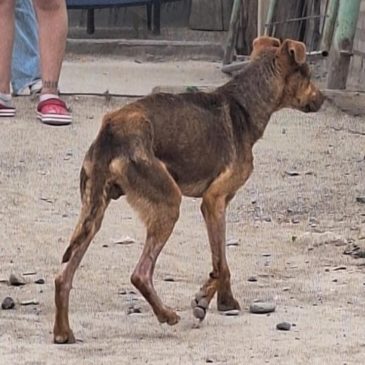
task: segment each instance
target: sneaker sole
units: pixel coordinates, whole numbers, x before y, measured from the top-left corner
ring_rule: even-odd
[[[1,109],[0,112],[0,117],[14,117],[15,115],[15,110],[13,109]]]
[[[68,125],[72,123],[72,117],[69,115],[60,115],[48,114],[44,114],[37,112],[37,117],[41,122],[45,124],[59,126],[64,125]]]

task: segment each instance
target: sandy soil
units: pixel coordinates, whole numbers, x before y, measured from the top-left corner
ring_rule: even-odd
[[[71,297],[71,323],[78,341],[75,345],[52,345],[54,277],[79,213],[78,172],[85,152],[97,132],[101,117],[106,110],[125,103],[125,99],[113,100],[108,105],[101,99],[69,99],[74,111],[75,122],[71,127],[55,128],[40,125],[34,118],[33,103],[27,99],[17,99],[18,115],[15,120],[1,120],[0,139],[0,279],[6,280],[11,272],[25,273],[33,271],[38,274],[25,276],[29,283],[22,287],[12,287],[0,282],[0,300],[9,295],[17,302],[15,310],[0,310],[0,364],[170,364],[299,364],[363,364],[365,357],[365,271],[364,260],[343,255],[344,247],[329,244],[316,247],[291,238],[307,232],[331,231],[360,244],[359,231],[365,227],[365,204],[356,202],[356,196],[365,195],[365,119],[346,116],[328,105],[319,113],[310,115],[286,110],[274,115],[264,137],[255,147],[255,170],[251,178],[232,203],[228,215],[228,237],[239,239],[239,246],[227,248],[232,275],[233,290],[243,309],[239,317],[226,317],[218,314],[214,301],[203,325],[195,329],[189,301],[210,272],[210,257],[204,224],[199,211],[199,200],[185,199],[181,209],[181,217],[169,242],[160,257],[154,280],[158,291],[165,302],[178,310],[182,321],[175,327],[160,326],[150,308],[139,294],[131,294],[130,275],[142,249],[144,234],[143,227],[124,199],[112,203],[106,214],[102,228],[90,248],[77,273]],[[250,314],[247,308],[254,299],[273,299],[277,304],[277,311],[268,316]],[[288,332],[276,331],[276,324],[284,320],[296,325]],[[128,235],[136,239],[135,244],[121,245],[113,243]],[[140,307],[142,314],[127,315],[128,308],[133,302]],[[20,306],[19,301],[37,299],[40,305]],[[45,278],[45,285],[33,284],[36,278]],[[288,176],[285,171],[298,171],[299,176]],[[249,276],[257,276],[257,282],[248,282]]]

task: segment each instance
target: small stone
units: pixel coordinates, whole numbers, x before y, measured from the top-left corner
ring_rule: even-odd
[[[127,311],[128,316],[129,315],[134,314],[141,314],[142,312],[140,308],[136,306],[130,306]]]
[[[274,312],[276,308],[276,304],[272,302],[255,302],[250,305],[249,310],[251,313],[260,314],[264,314]]]
[[[120,240],[114,242],[115,244],[124,245],[134,244],[136,241],[136,240],[130,237],[127,236],[125,237]]]
[[[248,279],[249,282],[257,282],[257,278],[254,276],[250,276]]]
[[[365,250],[359,250],[355,252],[354,251],[353,256],[356,258],[365,258]]]
[[[34,283],[37,284],[41,285],[45,284],[45,280],[42,278],[37,279]]]
[[[285,292],[290,290],[290,287],[284,287],[282,290]]]
[[[269,216],[265,216],[263,219],[264,221],[270,223],[272,220],[273,219]]]
[[[291,222],[294,224],[299,224],[300,222],[301,221],[297,218],[292,218]]]
[[[165,280],[163,281],[168,282],[175,282],[175,279],[171,277],[167,277],[163,279]]]
[[[365,204],[365,196],[358,196],[360,197],[356,197],[356,200],[357,202]]]
[[[12,286],[21,286],[26,284],[26,283],[23,277],[20,275],[13,273],[11,273],[9,279],[9,284]]]
[[[332,270],[334,271],[346,270],[348,269],[344,266],[339,266],[335,268]]]
[[[263,253],[262,256],[265,257],[269,257],[272,255],[269,253]]]
[[[239,244],[239,240],[234,238],[230,238],[232,239],[228,239],[226,242],[226,246],[238,246]]]
[[[31,299],[33,300],[28,300],[22,301],[21,300],[20,305],[24,306],[33,305],[38,305],[39,303],[40,302],[35,299]]]
[[[15,307],[15,303],[13,299],[10,297],[6,297],[3,301],[1,305],[1,308],[4,310],[9,310],[14,308]]]
[[[289,331],[291,327],[291,324],[287,322],[281,322],[276,325],[276,328],[279,330],[285,331]]]
[[[208,358],[206,359],[206,363],[214,363],[214,361],[212,359]]]
[[[222,311],[219,313],[225,316],[238,316],[240,314],[240,310],[236,309],[234,309],[230,310]]]
[[[102,247],[104,248],[108,248],[110,246],[107,244],[103,244]]]
[[[127,291],[123,289],[117,292],[119,293],[117,294],[122,295],[126,295],[127,293]]]
[[[33,271],[27,271],[23,273],[22,272],[22,276],[32,276],[37,274],[37,272]]]
[[[292,177],[293,176],[298,176],[301,174],[297,171],[293,170],[287,170],[286,169],[285,174]]]

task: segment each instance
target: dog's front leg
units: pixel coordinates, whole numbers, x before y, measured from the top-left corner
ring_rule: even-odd
[[[201,320],[204,320],[210,301],[218,290],[218,310],[223,311],[236,309],[240,309],[239,303],[234,298],[231,290],[230,277],[230,272],[226,258],[225,247],[225,233],[226,227],[225,218],[226,208],[230,200],[233,198],[234,194],[230,194],[217,196],[213,190],[211,194],[209,191],[204,195],[201,210],[206,223],[212,255],[212,260],[213,268],[209,278],[197,294],[192,303],[194,316]]]

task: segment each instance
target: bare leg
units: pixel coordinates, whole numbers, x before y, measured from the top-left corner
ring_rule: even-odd
[[[67,12],[65,0],[33,0],[39,26],[39,34],[41,67],[42,81],[43,85],[42,90],[42,94],[58,94],[58,83],[63,59],[65,51],[68,24],[67,17]]]
[[[11,70],[11,59],[13,46],[14,34],[14,18],[15,0],[0,0],[0,22],[1,36],[0,40],[1,44],[0,61],[0,93],[9,94],[10,92]]]

